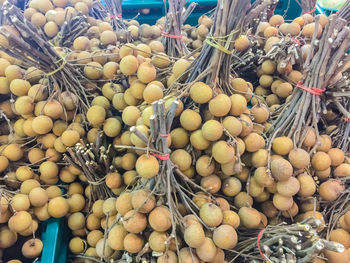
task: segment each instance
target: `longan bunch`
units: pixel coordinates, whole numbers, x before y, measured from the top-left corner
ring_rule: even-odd
[[[58,0],[51,1],[47,0],[42,1],[40,0],[32,0],[28,2],[28,7],[24,11],[24,15],[25,19],[29,20],[34,26],[42,28],[42,29],[46,36],[50,39],[54,38],[58,33],[63,24],[68,20],[80,14],[84,15],[88,17],[89,22],[95,21],[94,17],[89,16],[89,11],[91,8],[93,3],[89,0],[78,1]]]
[[[278,106],[289,101],[295,85],[304,78],[302,71],[303,63],[310,52],[310,43],[315,27],[315,17],[309,14],[305,14],[296,18],[290,23],[286,23],[281,15],[275,15],[270,18],[269,22],[260,22],[257,28],[255,37],[263,47],[266,56],[263,61],[257,72],[259,79],[259,86],[255,88],[254,92],[257,97],[252,99],[252,104],[257,104],[260,97],[269,106],[272,112],[276,110]],[[319,33],[316,37],[320,38],[323,30],[329,19],[324,15],[319,15],[319,23],[318,27]],[[275,54],[279,48],[293,54],[285,57]],[[291,51],[286,50],[293,48],[298,55],[296,58]],[[265,59],[271,55],[272,59]]]

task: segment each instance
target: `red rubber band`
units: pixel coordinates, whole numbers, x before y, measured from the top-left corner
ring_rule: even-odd
[[[262,229],[259,233],[257,237],[257,245],[260,255],[262,258],[263,259],[265,260],[265,256],[261,249],[260,242],[261,239],[265,230],[266,229]]]
[[[316,9],[316,4],[311,11],[307,12],[303,12],[303,14],[310,14],[314,13]]]
[[[301,46],[301,44],[299,40],[295,38],[291,38],[291,40],[297,44],[299,45],[297,46]]]
[[[346,122],[350,122],[350,118],[345,117],[342,119]]]
[[[170,155],[171,154],[160,155],[162,154],[157,154],[152,152],[151,154],[158,158],[159,159],[165,161],[169,159]]]
[[[123,14],[119,13],[115,16],[113,16],[113,15],[109,17],[112,19],[117,18],[115,17],[120,18],[123,16],[121,15]]]
[[[310,93],[314,95],[315,95],[319,96],[323,94],[323,92],[327,89],[323,88],[325,89],[314,88],[316,87],[309,88],[305,86],[303,86],[301,81],[300,80],[297,84],[297,87],[309,92]]]
[[[162,31],[161,34],[163,36],[176,39],[182,39],[183,35],[181,34],[182,35],[177,35],[167,34],[166,32]]]
[[[169,134],[165,134],[159,133],[159,136],[162,137],[169,137],[171,135]]]

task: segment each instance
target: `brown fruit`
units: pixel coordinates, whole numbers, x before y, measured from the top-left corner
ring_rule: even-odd
[[[313,147],[316,143],[317,138],[316,137],[316,133],[314,129],[312,128],[308,128],[306,135],[306,136],[303,142],[303,146],[308,147]]]
[[[224,94],[220,94],[218,95],[209,101],[209,110],[212,115],[217,117],[221,117],[227,115],[229,112],[231,108],[231,98]],[[244,101],[246,102],[245,98]]]
[[[218,227],[213,231],[213,240],[216,246],[222,249],[231,249],[235,247],[237,243],[238,239],[237,234],[235,230],[232,226],[226,225],[222,225]]]
[[[199,175],[204,176],[209,176],[209,175],[213,174],[215,168],[215,164],[213,160],[208,156],[206,155],[202,155],[197,159],[196,166],[196,170]]]
[[[144,214],[140,213],[135,210],[131,210],[125,214],[123,218],[123,225],[125,229],[129,232],[134,233],[139,233],[143,231],[146,228],[147,224],[147,218]]]
[[[300,184],[297,178],[296,178],[292,176],[286,180],[277,182],[277,192],[282,195],[287,197],[291,197],[298,193],[300,189]]]
[[[259,212],[256,209],[248,207],[243,207],[241,208],[240,208],[238,213],[240,220],[241,225],[247,228],[257,228],[260,224],[261,220],[261,216]]]
[[[293,168],[291,164],[286,160],[282,158],[279,158],[272,161],[271,162],[271,172],[273,177],[278,181],[282,181],[286,180],[293,175]]]
[[[66,199],[62,197],[56,197],[52,199],[51,199],[48,204],[48,212],[50,215],[51,216],[56,218],[60,218],[66,215],[69,211],[69,205]]]
[[[348,249],[350,246],[350,234],[346,230],[339,228],[331,231],[329,235],[329,240],[332,241],[342,244],[345,248],[346,249]]]
[[[342,164],[344,162],[345,156],[344,152],[340,149],[336,148],[331,148],[327,153],[329,156],[331,160],[331,165],[334,166],[338,166]]]
[[[269,24],[272,26],[277,27],[284,23],[284,19],[283,16],[279,15],[273,15],[269,20]]]
[[[314,169],[318,171],[322,171],[327,169],[330,167],[331,163],[331,159],[327,153],[321,152],[317,152],[312,158],[311,162]]]
[[[206,84],[202,82],[197,82],[193,84],[190,89],[190,95],[194,102],[202,104],[209,102],[212,98],[213,94],[212,88]]]
[[[189,131],[193,131],[198,129],[200,127],[202,120],[201,116],[196,112],[192,110],[188,109],[187,109],[183,111],[180,116],[180,120],[181,126],[185,129]]]
[[[305,169],[310,163],[310,157],[309,153],[304,150],[300,148],[295,148],[290,151],[288,155],[289,162],[293,165],[292,166],[298,169]]]
[[[137,76],[140,81],[144,83],[149,83],[155,80],[156,78],[156,69],[152,64],[148,62],[141,63],[137,70]]]
[[[222,192],[227,196],[234,196],[238,194],[241,190],[242,186],[241,181],[234,177],[229,177],[224,180],[222,184]]]
[[[278,137],[273,140],[272,148],[275,153],[281,155],[287,155],[293,148],[293,141],[289,138],[284,136],[282,137]]]
[[[5,157],[11,161],[17,161],[23,157],[23,151],[19,145],[17,144],[10,144],[3,148],[2,153]]]
[[[292,208],[293,204],[293,198],[291,197],[284,196],[280,194],[276,193],[273,197],[273,203],[276,208],[282,211],[285,211],[291,208]]]
[[[318,190],[320,195],[324,200],[329,201],[335,201],[340,195],[344,190],[345,188],[342,182],[338,180],[329,180],[325,182],[324,182],[320,185]]]
[[[221,223],[223,219],[223,213],[221,209],[217,206],[214,204],[210,203],[206,203],[202,205],[200,209],[200,216],[203,221],[207,226],[211,227],[215,227],[221,224]]]
[[[256,133],[252,132],[244,138],[245,148],[248,152],[255,152],[265,147],[265,142],[264,138],[260,135]]]
[[[205,234],[203,228],[200,224],[192,224],[185,229],[184,234],[184,239],[187,245],[193,248],[196,248],[202,245],[205,239]]]
[[[149,192],[148,190],[141,189],[132,193],[131,200],[132,205],[134,209],[141,213],[148,213],[153,210],[153,209],[155,206],[155,199],[154,195]]]
[[[243,51],[247,49],[249,47],[250,43],[248,37],[245,35],[241,35],[235,40],[234,45],[235,49],[239,51]]]
[[[128,233],[122,225],[119,225],[117,224],[109,231],[108,236],[108,244],[112,249],[117,250],[123,250],[124,248],[124,239]]]
[[[125,236],[123,244],[126,251],[130,253],[138,253],[143,248],[144,242],[143,238],[139,235],[132,233],[130,233]]]
[[[190,168],[190,167],[192,163],[192,158],[190,154],[184,150],[182,149],[177,149],[171,153],[170,158],[173,163],[178,166],[178,167],[181,171],[185,171]]]
[[[150,226],[155,230],[159,232],[163,232],[168,230],[171,226],[171,217],[170,212],[168,208],[164,206],[159,206],[155,208],[154,208],[151,213],[150,213],[148,218]]]
[[[221,164],[225,164],[234,160],[235,156],[235,149],[225,141],[222,140],[215,143],[212,148],[212,154],[214,158],[217,162]]]
[[[266,167],[260,167],[255,170],[254,175],[255,182],[259,184],[260,186],[267,187],[272,186],[274,182],[274,180],[269,172]]]
[[[197,249],[196,247],[196,252],[199,258],[205,262],[209,262],[214,259],[214,258],[216,255],[216,251],[217,249],[212,239],[205,237],[204,241]]]
[[[297,178],[300,184],[300,188],[298,194],[299,196],[304,197],[309,197],[313,195],[316,191],[316,185],[313,178],[309,175],[305,173],[304,174],[300,174]]]
[[[340,165],[334,170],[334,176],[339,177],[345,177],[350,175],[350,164],[346,163],[344,163]]]

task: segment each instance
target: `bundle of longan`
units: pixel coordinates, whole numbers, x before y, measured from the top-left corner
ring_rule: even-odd
[[[168,56],[173,57],[181,57],[188,54],[189,52],[182,38],[182,30],[184,22],[190,15],[196,6],[196,3],[191,3],[185,10],[185,5],[186,1],[169,1],[169,6],[165,20],[164,24],[163,33],[163,37],[162,42],[165,48],[165,52]]]
[[[260,43],[260,51],[258,60],[261,65],[257,71],[259,79],[259,86],[254,90],[255,96],[252,100],[252,104],[256,104],[259,101],[264,102],[269,106],[271,111],[275,111],[279,106],[290,100],[293,90],[293,86],[303,79],[303,68],[311,47],[310,43],[312,35],[315,30],[315,26],[314,17],[309,14],[305,14],[296,18],[290,23],[285,23],[283,17],[279,15],[273,15],[268,22],[261,22],[257,27],[255,34],[254,39]],[[317,15],[316,18],[319,19],[318,34],[319,38],[322,32],[321,28],[326,26],[328,20],[325,15]],[[262,50],[265,54],[261,54]]]
[[[58,0],[48,1],[50,0],[31,0],[27,2],[26,10],[25,8],[24,12],[24,16],[27,21],[32,23],[36,27],[41,29],[40,31],[45,34],[48,39],[54,38],[60,32],[60,28],[63,26],[66,21],[68,21],[74,17],[84,15],[88,17],[89,23],[95,20],[93,17],[89,16],[89,12],[92,6],[93,1],[87,0],[78,1]]]
[[[288,224],[282,224],[278,226],[268,226],[263,230],[251,232],[248,234],[240,233],[240,237],[241,239],[236,248],[237,254],[234,259],[238,258],[238,262],[294,262],[306,263],[309,262],[319,262],[318,254],[324,249],[329,253],[339,254],[340,253],[344,254],[345,252],[344,246],[336,242],[328,241],[319,237],[317,229],[323,223],[316,219],[307,219],[300,223],[287,225]]]
[[[54,47],[44,40],[35,27],[29,22],[25,23],[21,22],[24,19],[20,10],[14,6],[5,2],[4,7],[7,18],[12,23],[12,27],[2,28],[0,29],[4,42],[2,46],[2,50],[15,57],[20,61],[23,68],[27,69],[29,73],[33,75],[32,78],[39,78],[44,77],[48,95],[52,98],[58,99],[62,92],[67,91],[66,94],[70,96],[70,100],[75,102],[79,101],[78,107],[80,112],[84,112],[88,106],[91,95],[96,86],[91,84],[76,68],[66,61],[66,50],[59,47]]]

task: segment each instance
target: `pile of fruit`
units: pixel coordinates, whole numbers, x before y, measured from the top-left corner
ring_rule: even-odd
[[[10,0],[0,3],[3,20],[0,32],[0,260],[11,263],[32,262],[38,259],[46,245],[39,239],[43,222],[52,218],[61,218],[70,230],[69,262],[148,262],[167,263],[279,262],[350,263],[350,141],[350,118],[349,59],[347,52],[350,46],[350,0],[339,12],[328,17],[314,14],[314,0],[302,1],[303,14],[289,22],[272,13],[279,1],[257,0],[252,4],[245,0],[219,0],[214,11],[199,18],[197,27],[184,23],[196,5],[185,6],[186,0],[168,0],[168,13],[153,25],[122,19],[121,1],[106,1],[107,7],[89,0],[29,0],[23,13]]]

